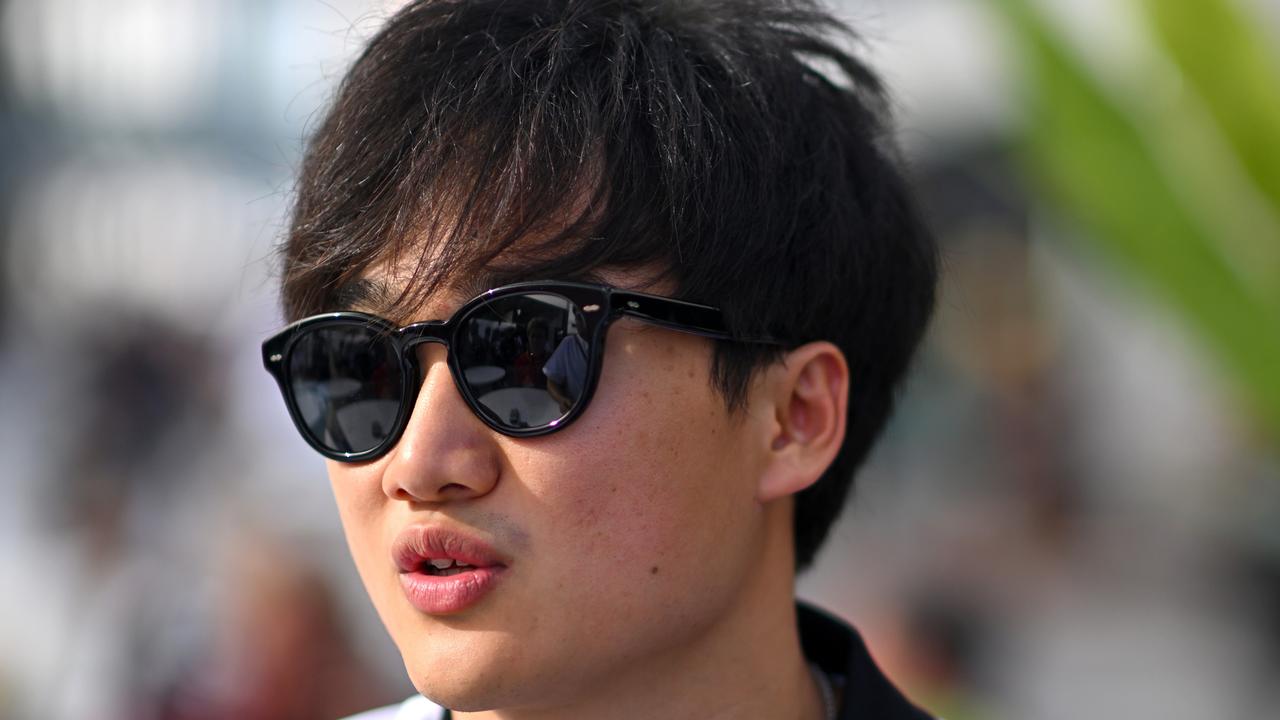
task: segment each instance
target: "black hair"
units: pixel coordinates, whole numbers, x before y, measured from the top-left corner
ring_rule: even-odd
[[[413,268],[387,312],[414,309],[443,282],[479,272],[515,279],[575,279],[603,267],[649,271],[678,297],[723,308],[731,330],[740,335],[782,337],[793,346],[815,340],[830,340],[845,353],[853,376],[846,441],[828,472],[795,500],[796,566],[808,566],[845,502],[854,475],[888,418],[894,396],[934,306],[937,265],[935,243],[917,213],[891,140],[886,97],[874,72],[842,48],[852,37],[848,30],[812,0],[418,0],[392,16],[351,68],[307,147],[283,258],[283,304],[290,320],[337,308],[345,289],[373,263]],[[780,357],[777,348],[724,342],[715,348],[712,381],[731,409],[740,408],[753,373]]]

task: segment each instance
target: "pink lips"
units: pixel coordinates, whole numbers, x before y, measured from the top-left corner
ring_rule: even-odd
[[[504,559],[484,542],[463,534],[437,527],[412,526],[402,531],[393,544],[392,557],[398,570],[401,587],[411,605],[425,613],[435,615],[458,613],[478,603],[494,589],[508,568]],[[431,560],[451,560],[471,567],[451,575],[434,575],[427,572]]]

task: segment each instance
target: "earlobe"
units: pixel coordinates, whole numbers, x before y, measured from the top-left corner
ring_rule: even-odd
[[[816,342],[804,345],[790,352],[768,375],[766,392],[772,403],[773,418],[766,443],[768,460],[760,479],[757,496],[762,503],[799,492],[816,482],[835,458],[844,441],[849,388],[848,364],[840,350],[829,342]]]

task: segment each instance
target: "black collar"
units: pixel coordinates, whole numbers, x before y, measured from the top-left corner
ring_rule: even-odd
[[[930,716],[908,701],[875,664],[859,634],[851,626],[819,609],[803,603],[797,603],[797,622],[803,651],[807,659],[827,674],[836,688],[837,697],[841,698],[837,720],[852,720],[871,718],[878,720],[933,720]],[[452,720],[451,712],[446,710],[442,720]]]
[[[837,689],[837,696],[842,699],[837,716],[838,720],[853,720],[857,718],[873,718],[877,720],[930,720],[930,716],[909,702],[883,673],[873,660],[859,634],[850,626],[823,611],[803,603],[797,603],[797,621],[803,651],[807,659],[828,674]]]

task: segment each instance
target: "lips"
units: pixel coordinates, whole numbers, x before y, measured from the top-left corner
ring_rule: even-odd
[[[402,590],[410,604],[421,612],[433,615],[445,615],[459,613],[481,602],[497,585],[508,569],[509,561],[478,538],[440,527],[412,526],[403,531],[392,545],[392,559],[397,569]]]

